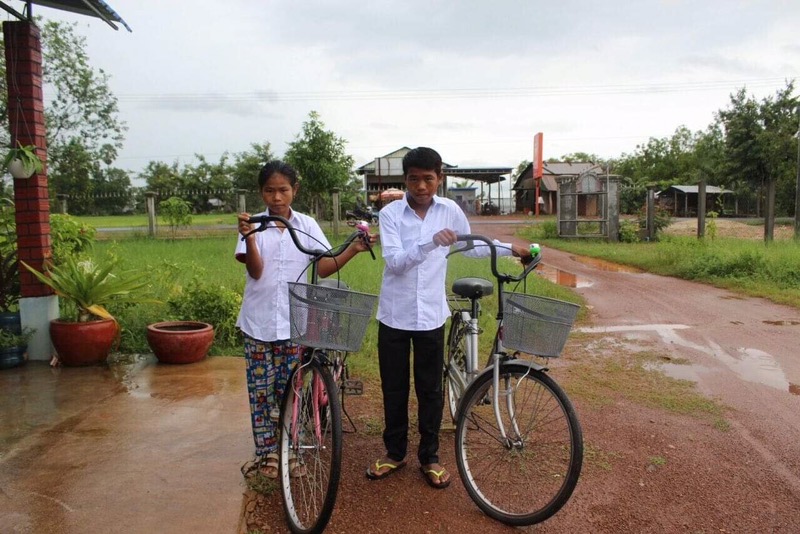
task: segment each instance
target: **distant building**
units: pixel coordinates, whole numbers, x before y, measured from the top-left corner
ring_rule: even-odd
[[[660,207],[670,212],[673,216],[682,217],[697,217],[699,194],[699,185],[673,185],[667,189],[656,193],[657,202]],[[723,189],[719,187],[706,185],[706,213],[714,211],[720,215],[736,213],[735,195],[733,191]]]
[[[367,202],[377,204],[380,208],[381,200],[380,194],[387,189],[397,189],[405,191],[405,183],[402,168],[402,159],[411,149],[407,147],[403,147],[356,168],[356,173],[364,177],[364,184]],[[493,197],[491,185],[506,180],[512,169],[511,167],[460,167],[443,162],[444,181],[438,193],[441,197],[448,188],[448,178],[460,178],[480,182],[481,193],[480,198],[491,204],[500,205],[500,187],[496,188],[496,202]],[[488,191],[484,200],[484,184],[488,185]]]
[[[539,184],[539,213],[544,214],[555,214],[557,210],[558,189],[557,180],[561,178],[575,178],[590,171],[601,174],[603,171],[600,165],[590,162],[543,162],[543,175]],[[535,191],[536,185],[533,176],[533,164],[531,163],[518,176],[512,189],[515,193],[515,208],[517,212],[535,213]]]

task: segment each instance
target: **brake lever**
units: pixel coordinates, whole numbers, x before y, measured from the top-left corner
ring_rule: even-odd
[[[448,258],[453,254],[465,252],[476,248],[473,240],[467,241],[462,241],[467,244],[463,247],[452,250],[447,253],[446,258]]]

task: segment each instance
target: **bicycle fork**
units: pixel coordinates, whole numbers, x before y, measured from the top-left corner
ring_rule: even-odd
[[[522,433],[519,429],[514,401],[514,395],[515,391],[510,379],[506,378],[502,387],[503,391],[501,393],[501,379],[500,375],[502,364],[502,352],[504,349],[502,345],[502,341],[499,337],[492,358],[493,386],[493,396],[492,403],[497,425],[501,435],[502,441],[508,449],[516,448],[520,449],[523,445]],[[505,397],[505,402],[509,420],[512,427],[513,438],[509,438],[500,410],[500,396]]]
[[[313,418],[313,430],[317,439],[316,443],[323,443],[322,434],[321,408],[327,406],[328,402],[328,393],[320,376],[318,373],[313,373],[311,388],[310,402],[311,406],[311,415]],[[294,390],[294,394],[292,414],[292,423],[291,427],[293,448],[297,449],[306,448],[300,446],[301,429],[299,427],[298,421],[300,418],[303,385],[305,371],[299,367],[295,375],[295,380],[292,386]]]

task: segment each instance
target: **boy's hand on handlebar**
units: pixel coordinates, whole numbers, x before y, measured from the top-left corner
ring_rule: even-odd
[[[432,242],[438,246],[442,246],[449,247],[457,242],[457,233],[450,229],[444,229],[434,234],[432,238]]]
[[[356,239],[352,242],[350,246],[355,248],[356,252],[363,252],[371,250],[371,248],[377,241],[379,236],[376,232],[376,234],[365,233],[360,239]]]
[[[523,265],[527,265],[533,260],[533,256],[531,254],[529,248],[516,245],[512,245],[512,256],[520,258]]]

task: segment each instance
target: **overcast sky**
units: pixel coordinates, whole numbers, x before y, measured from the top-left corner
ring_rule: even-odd
[[[78,32],[86,37],[91,63],[107,72],[129,130],[118,166],[138,172],[151,160],[193,162],[195,152],[217,161],[224,151],[242,152],[254,142],[270,142],[276,155],[281,156],[313,109],[319,112],[327,128],[345,139],[358,167],[401,146],[432,146],[451,164],[461,166],[514,166],[531,157],[534,133],[544,132],[544,158],[580,151],[608,158],[631,152],[651,137],[669,136],[682,124],[693,130],[706,129],[716,111],[727,106],[730,94],[743,86],[759,98],[773,93],[800,73],[800,1],[689,0],[639,1],[428,0],[316,1],[106,0],[134,30],[115,31],[103,22],[34,5],[34,12],[49,18],[80,22]]]

